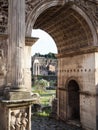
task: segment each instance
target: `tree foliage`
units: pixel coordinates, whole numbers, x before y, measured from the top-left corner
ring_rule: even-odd
[[[35,83],[35,88],[39,93],[47,91],[46,90],[46,88],[48,85],[49,84],[47,80],[42,79],[40,80],[36,80]]]
[[[55,54],[50,52],[50,53],[43,55],[39,53],[35,53],[35,56],[48,58],[52,59],[56,59],[56,58]]]

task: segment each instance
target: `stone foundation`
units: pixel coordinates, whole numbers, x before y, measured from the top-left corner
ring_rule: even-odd
[[[15,128],[15,130],[16,130],[17,127],[21,127],[19,128],[25,127],[26,130],[31,130],[31,108],[32,100],[28,99],[30,100],[26,99],[28,100],[18,100],[14,101],[13,99],[13,101],[7,100],[1,100],[0,105],[0,130],[14,130],[11,128]],[[23,124],[24,123],[26,124]]]

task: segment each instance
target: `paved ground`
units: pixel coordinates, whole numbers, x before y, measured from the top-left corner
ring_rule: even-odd
[[[32,117],[32,130],[81,130],[83,129],[74,126],[70,126],[66,124],[63,122],[52,119],[50,119],[47,117]]]

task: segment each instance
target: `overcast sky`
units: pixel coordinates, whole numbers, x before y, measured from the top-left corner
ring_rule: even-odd
[[[48,54],[50,52],[58,54],[57,53],[57,49],[56,45],[54,41],[51,37],[50,35],[49,35],[45,32],[39,29],[35,30],[32,30],[32,37],[39,37],[39,39],[32,47],[32,55],[34,55],[36,53],[44,54]]]

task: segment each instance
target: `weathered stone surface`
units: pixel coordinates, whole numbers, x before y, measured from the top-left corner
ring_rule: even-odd
[[[59,79],[58,77],[59,83],[59,87],[60,89],[58,91],[59,102],[59,106],[58,115],[59,115],[61,119],[66,120],[71,119],[69,118],[71,113],[70,109],[71,110],[69,105],[68,94],[72,93],[70,92],[68,92],[68,91],[69,85],[68,87],[69,82],[73,80],[77,82],[79,86],[79,90],[80,94],[79,93],[79,98],[80,104],[79,102],[80,116],[80,122],[81,122],[83,127],[85,128],[86,126],[89,130],[90,129],[96,130],[96,106],[97,108],[96,103],[96,85],[95,80],[97,83],[97,80],[95,76],[97,69],[96,61],[95,60],[97,53],[89,53],[91,54],[87,54],[70,57],[61,58],[59,62],[59,68],[63,68],[60,70],[59,71]],[[74,87],[74,83],[72,87],[71,85],[72,89]],[[73,103],[74,103],[72,100],[70,101]],[[70,96],[72,96],[71,94]],[[75,98],[75,95],[74,96]]]
[[[15,90],[13,93],[11,89],[6,96],[7,99],[14,100],[26,98],[29,98],[29,93],[31,86],[31,79],[30,70],[31,66],[30,63],[30,59],[28,63],[28,60],[31,55],[31,41],[27,41],[25,39],[25,35],[30,37],[31,35],[32,28],[40,28],[46,31],[52,36],[56,43],[58,50],[58,58],[59,63],[58,74],[58,88],[57,93],[58,91],[57,99],[58,97],[57,114],[58,118],[64,120],[68,120],[73,117],[75,119],[72,115],[76,110],[74,112],[75,105],[76,103],[80,112],[78,120],[80,121],[82,125],[85,129],[98,130],[96,121],[97,121],[96,117],[98,116],[98,100],[97,96],[98,92],[98,61],[97,63],[98,57],[98,1],[88,0],[38,0],[34,1],[30,0],[0,0],[0,32],[5,34],[6,32],[8,37],[4,39],[4,37],[0,37],[0,80],[0,89],[2,92],[9,86],[10,88],[17,89],[21,88],[22,89],[27,88],[29,92],[18,92]],[[0,106],[0,110],[2,118],[0,120],[0,129],[7,130],[9,129],[8,121],[9,113],[9,109],[5,103]],[[9,106],[14,108],[19,106],[18,101]],[[69,82],[74,81],[78,84],[79,90],[75,89],[76,85]],[[76,98],[75,93],[76,93],[78,100],[74,98]],[[73,89],[69,89],[71,85]],[[69,97],[72,95],[73,99]],[[25,44],[25,40],[27,43],[27,45]],[[24,104],[24,108],[25,106],[28,104]],[[23,102],[20,104],[23,105]],[[43,129],[43,127],[40,128]]]
[[[18,118],[21,122],[23,117],[22,114],[23,116],[26,112],[26,116],[25,117],[27,121],[26,124],[26,126],[25,126],[27,130],[31,130],[31,105],[33,101],[34,100],[27,100],[23,99],[25,100],[20,100],[14,101],[16,100],[11,101],[7,100],[0,100],[0,111],[1,115],[0,116],[1,116],[0,121],[0,130],[11,130],[12,121],[14,124],[13,124],[15,128],[15,130],[16,130],[17,120],[16,122],[17,118]],[[20,112],[20,117],[18,117],[18,115]],[[20,125],[21,125],[22,128],[22,121]],[[14,118],[12,117],[13,115],[14,117]],[[14,116],[13,114],[14,112]]]
[[[17,100],[26,99],[30,99],[31,97],[30,92],[17,91],[13,90],[15,91],[10,91],[5,93],[5,99],[8,100]]]

